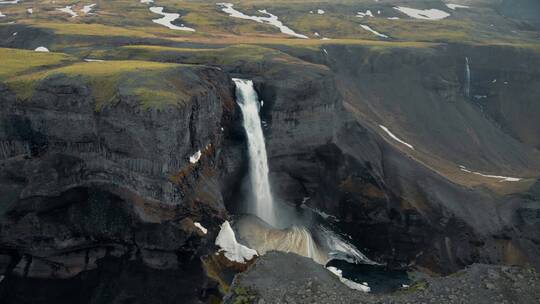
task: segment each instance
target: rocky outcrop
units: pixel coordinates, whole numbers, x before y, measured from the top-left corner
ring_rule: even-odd
[[[199,257],[213,247],[213,238],[220,223],[227,217],[222,194],[227,174],[237,172],[239,148],[224,148],[224,141],[230,141],[227,129],[232,129],[234,111],[233,85],[228,76],[216,68],[202,67],[177,67],[173,74],[190,93],[181,104],[167,104],[162,107],[142,107],[132,94],[127,94],[121,81],[114,99],[98,109],[94,96],[83,78],[61,75],[51,76],[37,83],[30,98],[23,101],[5,86],[1,86],[0,137],[0,272],[17,282],[16,276],[32,279],[53,278],[63,279],[73,278],[83,271],[98,269],[103,258],[142,262],[143,267],[159,270],[186,268],[199,264]],[[203,286],[202,270],[198,267],[194,281]],[[194,225],[197,221],[209,230],[207,235]],[[220,169],[225,162],[227,170]]]
[[[509,102],[506,91],[526,87],[535,88],[538,76],[523,65],[538,55],[531,51],[500,47],[426,46],[395,48],[335,45],[326,47],[317,53],[284,48],[285,52],[305,60],[301,71],[293,66],[281,69],[278,62],[268,74],[256,69],[242,72],[256,76],[259,92],[265,103],[263,118],[268,124],[266,132],[273,187],[277,194],[287,201],[317,209],[335,217],[338,225],[372,258],[398,266],[417,264],[439,272],[450,272],[475,262],[540,265],[537,233],[523,233],[536,225],[534,219],[540,200],[527,190],[537,177],[540,161],[535,141],[516,130],[524,130],[521,124],[534,124],[527,114],[522,121],[500,119],[497,115],[498,102]],[[524,51],[528,57],[517,63],[506,62],[496,76],[488,67],[487,61]],[[519,183],[503,183],[461,171],[460,164],[481,172],[525,178]],[[490,87],[486,106],[482,106],[475,97],[481,94],[492,77],[507,79],[509,83],[519,83]],[[472,74],[471,100],[464,95],[465,57],[470,58]],[[413,146],[413,150],[393,140],[379,126],[384,125]],[[533,94],[515,94],[516,111],[532,101]]]
[[[533,303],[540,298],[539,290],[540,280],[538,273],[531,269],[512,267],[475,264],[451,276],[434,278],[430,277],[419,278],[410,286],[390,294],[374,294],[353,290],[342,284],[336,276],[322,266],[315,264],[312,260],[292,254],[272,252],[258,259],[250,269],[236,277],[228,295],[224,303],[364,303],[492,303],[497,302],[524,303]]]

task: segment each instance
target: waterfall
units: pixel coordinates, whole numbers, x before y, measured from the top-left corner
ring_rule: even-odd
[[[243,124],[247,137],[249,164],[249,179],[253,202],[248,207],[248,211],[253,215],[246,215],[236,220],[235,225],[240,240],[246,242],[249,247],[254,249],[262,255],[269,251],[274,250],[286,252],[292,252],[312,259],[318,263],[324,265],[330,260],[335,258],[357,263],[375,264],[353,246],[330,230],[323,227],[314,229],[298,226],[298,222],[302,222],[301,218],[296,218],[289,228],[279,229],[276,211],[280,211],[279,220],[287,209],[283,206],[277,209],[272,195],[268,175],[269,171],[265,143],[259,114],[261,103],[251,81],[233,78],[236,88],[237,102],[241,110],[243,118]]]
[[[465,59],[465,83],[464,92],[466,97],[469,98],[470,98],[470,89],[471,75],[469,63],[469,59],[467,56]]]
[[[243,125],[247,135],[248,150],[249,156],[249,177],[254,203],[250,205],[253,213],[271,225],[275,225],[275,219],[274,202],[272,197],[268,175],[269,171],[265,143],[259,113],[261,105],[257,94],[253,87],[253,83],[251,80],[237,79],[233,79],[236,86],[237,103],[240,106],[243,117]]]

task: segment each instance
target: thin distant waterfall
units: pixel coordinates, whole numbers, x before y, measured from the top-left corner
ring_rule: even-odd
[[[254,202],[252,206],[252,210],[254,214],[269,224],[274,225],[276,224],[273,198],[271,192],[268,175],[269,171],[267,157],[265,142],[259,114],[261,104],[257,94],[253,87],[253,83],[251,80],[233,79],[236,85],[237,101],[241,109],[243,117],[243,123],[247,136],[249,159],[249,176]]]
[[[469,59],[467,56],[465,59],[465,82],[464,93],[467,98],[470,98],[470,89],[471,77],[471,73],[469,63]]]

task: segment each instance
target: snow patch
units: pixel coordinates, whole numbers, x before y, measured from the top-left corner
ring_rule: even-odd
[[[1,10],[0,12],[0,17],[6,17],[6,15],[2,14]]]
[[[0,1],[0,4],[16,4],[20,2],[22,0],[13,0],[9,1]]]
[[[84,61],[89,62],[104,62],[104,60],[98,59],[84,59]]]
[[[474,98],[477,100],[484,99],[488,97],[487,95],[474,95]]]
[[[189,157],[189,159],[190,163],[195,164],[200,160],[202,154],[200,150],[196,152],[196,153]]]
[[[370,292],[371,290],[369,286],[367,286],[367,283],[358,283],[351,280],[347,279],[342,276],[342,271],[336,267],[330,266],[331,267],[327,267],[327,268],[330,272],[338,277],[340,281],[348,287],[352,289],[357,290],[364,292]]]
[[[93,9],[97,4],[93,3],[95,4],[86,5],[82,7],[84,8],[80,9],[82,10],[80,11],[87,15],[89,14],[93,14],[91,12]]]
[[[389,17],[386,19],[391,20],[398,20],[401,18],[397,17]]]
[[[29,14],[33,14],[33,8],[28,8],[27,11]]]
[[[390,137],[404,145],[414,150],[414,147],[410,144],[402,140],[395,135],[386,127],[382,125],[379,125],[381,129],[385,131]]]
[[[372,33],[377,36],[384,38],[390,38],[386,35],[384,34],[382,34],[374,30],[370,27],[366,25],[361,24],[360,26],[367,31],[371,32]]]
[[[140,0],[140,3],[146,4],[150,4],[154,2],[154,0]]]
[[[453,10],[456,10],[458,8],[471,8],[468,6],[456,4],[446,4],[447,7]]]
[[[409,16],[410,17],[417,19],[430,20],[441,20],[446,18],[450,16],[450,14],[444,11],[436,9],[417,9],[405,7],[400,7],[398,6],[393,8]]]
[[[180,14],[176,13],[167,13],[163,12],[164,7],[150,7],[150,11],[156,14],[162,15],[163,17],[159,19],[154,19],[152,20],[153,22],[164,26],[170,29],[175,30],[190,31],[194,32],[196,30],[195,29],[183,26],[177,26],[171,23],[174,21],[180,18]]]
[[[472,171],[466,168],[465,166],[461,165],[459,167],[461,171],[462,171],[473,174],[488,178],[492,178],[501,180],[498,182],[518,182],[522,180],[521,178],[509,177],[502,176],[492,175],[483,174],[478,172]]]
[[[321,9],[318,9],[317,12],[317,14],[321,15],[325,14],[325,11]]]
[[[203,234],[207,234],[208,230],[198,222],[194,222],[194,226],[201,230],[202,233],[203,231]]]
[[[76,17],[79,15],[74,11],[72,10],[72,6],[67,6],[63,8],[57,8],[56,10],[66,13],[70,15],[71,15],[72,18]]]
[[[270,13],[266,10],[259,10],[260,13],[267,15],[267,17],[253,16],[247,15],[233,8],[234,5],[230,3],[217,3],[216,5],[220,6],[223,12],[227,13],[231,17],[242,19],[251,20],[259,23],[268,24],[279,28],[282,33],[299,38],[306,39],[310,39],[306,36],[295,32],[293,30],[286,26],[280,21],[278,17]]]
[[[374,17],[374,16],[371,11],[372,10],[367,10],[364,12],[357,12],[356,18],[357,17],[358,17],[362,18],[367,16],[368,17]]]
[[[38,47],[33,51],[40,52],[50,52],[46,47],[42,46]]]
[[[227,220],[221,225],[221,229],[216,239],[215,244],[221,248],[219,252],[223,252],[226,258],[232,261],[240,263],[244,263],[252,259],[259,254],[256,251],[237,242],[234,231]]]
[[[18,32],[15,32],[11,35],[13,36],[17,36],[18,34]]]

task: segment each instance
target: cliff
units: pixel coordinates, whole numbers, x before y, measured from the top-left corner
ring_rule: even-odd
[[[177,269],[192,264],[199,266],[198,257],[213,249],[213,238],[219,225],[227,217],[222,192],[229,172],[223,169],[224,153],[231,159],[239,158],[224,147],[234,108],[233,84],[224,72],[212,67],[170,65],[156,70],[145,70],[143,64],[134,63],[124,75],[93,75],[88,66],[113,64],[96,62],[75,71],[50,72],[24,87],[31,92],[20,90],[20,79],[13,82],[6,80],[1,86],[0,102],[2,109],[0,116],[0,187],[1,191],[0,267],[3,272],[30,279],[73,278],[83,271],[95,270],[102,261],[113,258],[120,258],[126,261],[139,261],[154,269]],[[201,270],[190,274],[200,287],[205,285]],[[207,235],[194,225],[197,221],[209,230]],[[108,82],[114,86],[110,92],[105,92]]]

